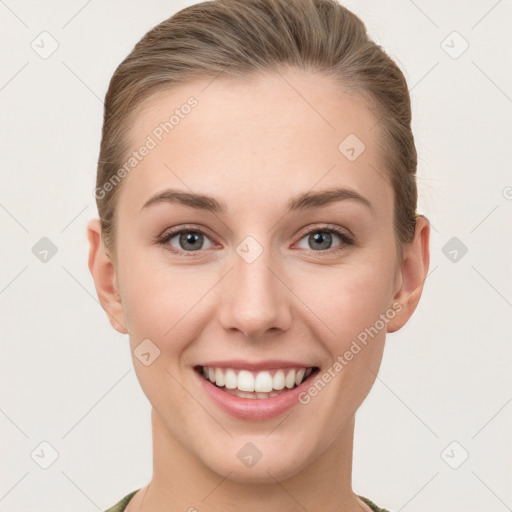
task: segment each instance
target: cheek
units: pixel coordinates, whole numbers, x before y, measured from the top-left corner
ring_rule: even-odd
[[[392,296],[393,274],[393,267],[391,262],[364,262],[362,260],[358,263],[322,268],[313,275],[310,273],[297,276],[295,281],[296,285],[293,289],[306,305],[320,320],[325,332],[329,333],[328,339],[332,339],[332,346],[330,352],[338,352],[345,349],[345,345],[376,323],[380,317],[390,306],[390,300]],[[383,328],[380,322],[377,327]]]
[[[194,329],[199,325],[198,318],[203,310],[204,296],[215,284],[217,275],[207,270],[200,272],[192,266],[172,266],[165,262],[165,258],[151,258],[141,252],[138,256],[135,252],[125,258],[120,266],[121,273],[123,309],[134,346],[144,338],[152,339],[163,350],[179,353],[190,338],[194,340]]]
[[[164,248],[153,247],[142,250],[129,236],[123,236],[124,230],[119,230],[119,281],[125,319],[135,344],[145,338],[158,339],[162,343],[172,340],[172,350],[180,350],[180,340],[194,339],[194,329],[198,329],[208,315],[215,315],[214,293],[208,296],[223,273],[217,266],[189,264],[174,265],[165,259]],[[286,279],[294,293],[287,298],[291,309],[299,309],[304,312],[298,316],[298,322],[311,318],[311,322],[319,325],[318,335],[325,340],[326,335],[334,340],[333,349],[339,352],[344,346],[337,346],[341,341],[348,342],[366,328],[370,327],[390,305],[394,273],[394,263],[392,251],[384,250],[384,243],[381,239],[372,241],[371,246],[355,251],[341,263],[316,265],[312,263],[289,264],[283,271]]]

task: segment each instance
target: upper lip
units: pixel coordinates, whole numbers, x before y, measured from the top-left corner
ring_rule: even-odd
[[[243,369],[256,372],[259,371],[275,369],[296,368],[312,368],[315,366],[295,361],[275,360],[249,361],[238,359],[234,359],[228,361],[224,360],[220,361],[208,361],[200,364],[197,366],[215,368],[222,368]]]

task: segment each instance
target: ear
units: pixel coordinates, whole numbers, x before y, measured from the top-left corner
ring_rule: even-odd
[[[424,283],[428,272],[430,256],[429,244],[430,226],[428,219],[422,215],[419,215],[416,220],[415,234],[414,239],[403,247],[403,256],[400,269],[398,289],[394,297],[394,302],[401,304],[401,309],[393,308],[397,312],[394,318],[389,321],[387,325],[387,332],[391,333],[396,331],[403,327],[412,315],[416,308],[420,299],[422,292]]]
[[[125,322],[122,303],[117,287],[115,268],[110,257],[105,250],[102,238],[101,224],[99,219],[93,219],[87,223],[87,233],[89,244],[89,251],[88,266],[94,281],[98,297],[101,304],[108,316],[111,324],[117,331],[124,334],[128,333]]]

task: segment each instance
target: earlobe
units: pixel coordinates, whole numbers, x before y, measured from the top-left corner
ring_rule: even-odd
[[[403,251],[403,257],[400,270],[401,274],[401,284],[392,301],[397,302],[401,304],[401,309],[387,325],[387,332],[391,333],[396,331],[403,327],[415,311],[421,296],[425,280],[428,273],[430,254],[429,246],[430,226],[428,219],[422,215],[418,215],[416,222],[415,236],[412,242],[404,246]]]
[[[101,225],[99,219],[94,219],[89,221],[87,228],[87,233],[89,244],[89,249],[88,266],[94,281],[97,294],[100,302],[107,315],[112,326],[119,332],[124,334],[128,333],[125,322],[121,299],[117,288],[115,268],[109,256],[106,252],[103,243]]]

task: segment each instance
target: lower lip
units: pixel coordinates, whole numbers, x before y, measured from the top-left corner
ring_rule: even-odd
[[[310,386],[312,380],[311,377],[315,375],[316,371],[311,374],[308,378],[298,386],[272,398],[256,399],[241,398],[230,394],[226,392],[201,376],[198,372],[194,371],[202,386],[211,398],[222,410],[235,417],[240,419],[256,421],[257,420],[265,420],[279,416],[297,404],[299,396],[303,390]]]

